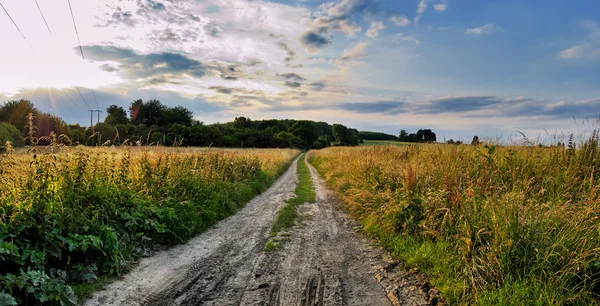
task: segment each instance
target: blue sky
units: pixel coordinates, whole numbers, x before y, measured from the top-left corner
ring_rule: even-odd
[[[400,0],[389,1],[341,0],[333,1],[299,0],[292,1],[200,0],[71,1],[85,57],[82,61],[67,2],[41,2],[40,6],[52,33],[48,32],[34,1],[4,0],[3,4],[23,33],[25,40],[4,13],[0,11],[0,40],[13,47],[0,49],[0,65],[5,72],[0,77],[0,100],[30,98],[40,109],[53,112],[71,122],[88,123],[87,108],[105,109],[110,103],[126,107],[132,100],[157,98],[167,105],[181,105],[193,110],[197,119],[207,123],[229,121],[240,115],[254,119],[285,118],[320,120],[358,128],[397,134],[400,129],[432,128],[440,137],[468,140],[475,134],[485,137],[508,137],[520,131],[534,137],[545,131],[571,132],[577,128],[572,119],[595,118],[600,112],[600,3],[596,0],[568,1],[522,1]],[[78,106],[73,105],[63,93],[63,88]],[[95,91],[98,104],[93,99],[91,88]],[[85,103],[74,86],[80,88]]]

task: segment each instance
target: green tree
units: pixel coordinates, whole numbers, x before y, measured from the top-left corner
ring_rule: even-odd
[[[116,105],[110,105],[106,110],[108,115],[107,116],[104,121],[104,123],[111,125],[122,124],[126,124],[130,121],[128,120],[126,111],[123,108]]]
[[[193,112],[181,106],[176,106],[178,107],[166,108],[163,112],[163,117],[162,115],[161,125],[180,124],[188,127],[192,126],[193,120]]]
[[[295,122],[292,126],[290,130],[291,133],[299,138],[301,141],[302,148],[307,149],[307,150],[311,149],[312,145],[318,138],[317,124],[313,121],[304,120],[300,120]]]
[[[6,122],[11,124],[15,127],[21,132],[23,132],[27,123],[27,115],[31,113],[36,117],[38,116],[39,112],[29,100],[22,99],[18,101],[14,100],[4,103],[0,108],[0,122]]]
[[[0,125],[0,147],[4,146],[7,141],[11,142],[13,146],[17,147],[23,145],[23,137],[16,127],[9,123],[5,122],[1,122]]]
[[[164,123],[163,120],[164,113],[167,108],[166,106],[162,104],[159,100],[154,99],[144,102],[138,113],[138,117],[140,117],[140,123],[144,124],[147,126],[159,125],[162,123]]]
[[[358,134],[357,136],[357,131],[350,129],[343,125],[339,124],[333,124],[333,135],[337,142],[342,146],[354,146],[358,145],[359,141]]]
[[[252,123],[250,119],[251,118],[241,117],[237,117],[234,119],[233,126],[233,127],[239,129],[250,128],[252,127]]]
[[[406,130],[402,129],[400,132],[398,139],[398,141],[407,141],[408,133],[407,134]]]

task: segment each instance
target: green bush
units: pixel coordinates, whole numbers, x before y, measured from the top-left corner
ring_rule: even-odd
[[[11,124],[4,122],[0,123],[0,147],[4,146],[7,141],[10,141],[14,147],[18,147],[23,145],[23,137],[16,127]]]

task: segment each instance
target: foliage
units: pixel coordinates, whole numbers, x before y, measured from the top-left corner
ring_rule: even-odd
[[[405,130],[401,130],[399,136],[397,140],[403,142],[427,143],[429,143],[436,142],[437,138],[436,139],[436,134],[429,129],[420,129],[415,133],[417,134],[412,133],[408,134]]]
[[[340,194],[352,214],[361,221],[365,229],[410,266],[421,268],[451,304],[512,305],[580,305],[595,304],[600,293],[600,183],[598,137],[597,133],[579,146],[542,148],[538,147],[513,147],[427,145],[403,147],[382,146],[378,147],[334,148],[309,152],[309,160],[326,179],[329,185]]]
[[[311,149],[314,142],[318,139],[319,135],[317,129],[317,124],[313,121],[304,120],[300,120],[295,122],[290,129],[290,132],[294,135],[299,138],[302,144],[302,148],[307,149]]]
[[[106,110],[108,115],[107,116],[104,121],[104,123],[111,125],[122,124],[126,124],[130,121],[127,117],[127,112],[123,108],[116,105],[110,105]]]
[[[358,134],[359,138],[365,140],[397,140],[398,138],[397,136],[393,135],[391,135],[379,132],[363,131],[359,131]]]
[[[11,142],[12,146],[19,147],[23,145],[23,138],[17,128],[11,124],[4,122],[0,122],[0,147],[4,146],[7,142]]]
[[[48,136],[52,132],[58,135],[63,134],[69,134],[69,129],[66,123],[61,118],[45,113],[38,111],[29,100],[20,100],[18,101],[9,101],[0,106],[0,122],[11,124],[23,135],[29,133],[26,130],[29,125],[28,114],[33,114],[33,119],[32,123],[35,128],[34,135],[37,139],[43,136]],[[48,144],[43,140],[41,144]],[[14,142],[18,144],[19,142]]]
[[[170,245],[180,243],[206,229],[220,220],[234,213],[256,194],[265,190],[287,167],[298,152],[294,150],[207,150],[115,147],[107,148],[62,147],[57,154],[10,154],[0,157],[0,209],[0,289],[0,302],[26,304],[46,303],[55,304],[71,304],[76,300],[69,284],[90,284],[103,275],[119,275],[129,268],[134,259],[150,254],[156,245]]]
[[[356,146],[359,144],[359,140],[358,133],[355,133],[355,131],[347,128],[346,126],[339,124],[333,124],[333,135],[336,141],[342,146]]]

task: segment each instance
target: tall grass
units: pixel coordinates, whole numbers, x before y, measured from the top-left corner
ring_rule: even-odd
[[[451,304],[506,305],[571,305],[596,304],[600,290],[600,155],[597,132],[578,148],[504,147],[487,146],[425,145],[406,147],[331,148],[308,153],[310,161],[341,196],[352,214],[361,221],[365,229],[410,266],[418,267],[426,273]]]
[[[299,151],[284,149],[254,150],[180,149],[138,147],[128,148],[106,147],[102,148],[62,147],[59,153],[34,153],[6,154],[0,157],[0,282],[0,304],[32,304],[38,302],[69,304],[74,302],[75,296],[68,284],[93,282],[100,275],[117,275],[128,269],[137,257],[149,255],[156,245],[170,245],[182,242],[235,212],[258,193],[262,192],[287,168]]]

